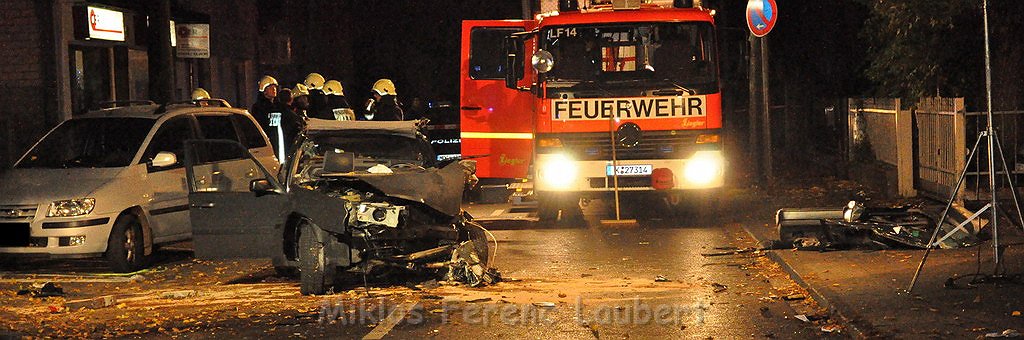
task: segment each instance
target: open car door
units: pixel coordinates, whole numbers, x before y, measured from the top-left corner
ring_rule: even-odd
[[[532,92],[506,87],[506,73],[510,71],[523,76],[519,78],[519,84],[531,84],[531,80],[524,70],[528,59],[519,54],[512,70],[507,65],[508,56],[504,48],[507,36],[525,31],[529,22],[520,20],[466,20],[462,25],[460,114],[461,120],[461,152],[463,157],[483,156],[477,160],[477,176],[483,178],[525,178],[532,158],[534,122]]]
[[[283,229],[289,204],[284,188],[266,168],[250,154],[244,146],[235,141],[225,140],[192,140],[185,142],[186,169],[189,192],[189,208],[196,257],[202,259],[240,258],[269,258],[281,253],[283,248]]]

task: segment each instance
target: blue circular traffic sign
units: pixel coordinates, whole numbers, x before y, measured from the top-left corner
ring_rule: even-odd
[[[777,21],[778,15],[778,9],[775,0],[749,0],[746,9],[746,19],[747,25],[752,34],[757,37],[762,37],[768,34],[774,27]]]

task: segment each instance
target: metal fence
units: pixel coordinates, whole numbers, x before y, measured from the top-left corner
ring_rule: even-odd
[[[987,125],[985,112],[966,112],[964,98],[926,98],[918,100],[912,105],[899,99],[887,98],[848,99],[849,146],[848,160],[879,162],[895,168],[900,196],[923,195],[943,200],[949,199],[963,171],[967,168],[964,184],[954,197],[958,201],[984,200],[991,196],[988,189],[988,172],[987,145],[983,139],[975,157],[968,165],[967,160],[972,147]],[[1024,128],[1024,110],[994,112],[993,125],[998,135],[1009,169],[1017,184],[1024,178],[1024,137],[1020,136]],[[997,163],[997,192],[1009,198],[1009,189],[1001,163]]]
[[[1015,184],[1019,186],[1024,173],[1024,139],[1020,134],[1024,129],[1024,111],[1019,110],[1015,111],[1001,111],[993,112],[993,126],[999,139],[1009,170],[1013,174]],[[988,187],[988,170],[987,147],[986,141],[982,140],[978,153],[973,161],[968,166],[966,184],[961,196],[966,200],[985,200],[990,198]],[[964,156],[965,160],[969,149],[987,127],[987,118],[985,112],[967,112],[965,121],[966,131],[966,143]],[[1001,162],[997,160],[997,190],[1003,197],[1009,197],[1008,188]]]
[[[915,140],[916,174],[915,187],[925,195],[945,200],[950,197],[966,161],[968,144],[966,137],[964,99],[960,98],[926,98],[918,101],[914,116],[917,131]],[[961,198],[958,192],[957,199]]]

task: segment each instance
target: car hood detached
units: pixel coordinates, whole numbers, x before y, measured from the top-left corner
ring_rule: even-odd
[[[388,196],[424,204],[448,216],[457,216],[461,210],[461,201],[465,180],[465,173],[462,165],[456,162],[440,169],[434,168],[389,174],[346,174],[339,177],[357,180],[374,188]]]
[[[0,173],[0,190],[3,194],[1,204],[43,204],[54,200],[78,198],[86,197],[113,178],[123,169],[119,168],[84,168],[82,169],[11,169]]]

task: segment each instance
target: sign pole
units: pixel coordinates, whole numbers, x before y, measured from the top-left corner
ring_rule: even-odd
[[[755,146],[759,144],[758,132],[759,130],[759,117],[757,108],[759,105],[757,80],[755,76],[757,73],[757,59],[754,55],[754,51],[758,48],[759,41],[752,33],[748,39],[750,52],[748,56],[749,67],[748,72],[748,135],[749,135],[747,152],[749,157],[746,159],[753,160],[752,164],[754,169],[760,169],[760,158],[758,155],[759,150]]]
[[[763,152],[762,150],[764,172],[767,183],[770,184],[774,182],[773,169],[772,145],[770,91],[768,74],[769,63],[767,47],[767,37],[760,37],[761,67],[761,85],[762,103],[761,103],[763,115],[762,122],[762,140]]]
[[[747,26],[751,33],[750,68],[750,97],[751,142],[761,144],[759,169],[763,172],[763,178],[767,184],[773,183],[774,179],[773,169],[771,121],[771,110],[769,80],[769,61],[766,35],[774,28],[778,19],[778,8],[775,0],[748,0],[746,7],[746,20]],[[754,122],[757,121],[756,117],[755,104],[758,100],[761,111],[760,128],[760,140],[754,137],[756,130]],[[760,63],[760,90],[761,98],[756,98],[755,65]],[[755,45],[759,46],[760,52],[759,62],[754,62]]]

